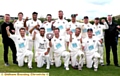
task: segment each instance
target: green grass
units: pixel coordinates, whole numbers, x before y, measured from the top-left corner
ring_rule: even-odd
[[[119,67],[115,67],[113,63],[113,59],[112,54],[111,52],[111,65],[109,66],[99,66],[99,68],[97,72],[94,72],[93,69],[89,69],[85,67],[87,66],[84,66],[82,71],[80,71],[73,69],[72,70],[71,66],[69,71],[66,71],[63,67],[63,63],[62,66],[59,68],[54,67],[56,66],[51,66],[51,69],[50,70],[46,70],[45,67],[45,66],[42,68],[37,68],[35,63],[33,61],[33,69],[31,70],[27,68],[27,64],[26,64],[22,67],[18,67],[18,66],[13,64],[12,61],[12,56],[11,58],[12,54],[10,50],[9,51],[9,62],[10,66],[8,67],[4,66],[3,55],[3,47],[2,42],[0,44],[0,72],[40,72],[38,73],[43,72],[49,72],[49,75],[52,76],[119,76],[120,74],[120,69]],[[118,60],[120,55],[120,51],[119,47],[120,49],[120,44],[118,44]],[[1,39],[1,35],[0,37],[0,42],[1,40],[2,41]],[[104,61],[105,59],[105,55],[104,56]],[[120,65],[120,61],[119,59],[119,63]],[[105,54],[105,50],[104,53]]]

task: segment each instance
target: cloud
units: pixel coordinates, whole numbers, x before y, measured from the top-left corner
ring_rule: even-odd
[[[113,0],[85,0],[86,2],[96,5],[103,5],[108,4]]]

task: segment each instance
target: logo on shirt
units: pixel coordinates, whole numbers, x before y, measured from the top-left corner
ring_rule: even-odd
[[[58,24],[60,23],[58,22],[57,22]]]
[[[33,22],[30,23],[33,24]]]
[[[60,42],[62,40],[60,37]]]
[[[92,41],[95,42],[95,40]]]
[[[56,39],[53,40],[56,41]]]
[[[76,39],[79,41],[80,41],[80,39]]]
[[[22,39],[25,41],[27,39]]]
[[[62,23],[65,24],[65,22]]]
[[[20,40],[20,38],[17,39]]]
[[[40,43],[38,48],[41,49],[45,49],[45,47],[44,43]]]
[[[89,41],[86,42],[89,43]]]
[[[43,41],[46,42],[46,40]]]

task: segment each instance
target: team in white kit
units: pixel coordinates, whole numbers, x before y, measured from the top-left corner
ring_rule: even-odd
[[[50,66],[55,64],[56,67],[60,67],[62,63],[62,61],[64,62],[64,66],[65,70],[69,70],[70,63],[68,62],[71,62],[71,66],[76,69],[76,68],[81,71],[83,66],[85,63],[87,68],[92,68],[92,66],[94,67],[94,71],[97,71],[99,63],[103,66],[104,65],[103,56],[103,50],[104,38],[104,34],[103,30],[107,29],[109,28],[105,20],[103,18],[102,21],[103,25],[98,23],[100,22],[99,17],[95,18],[94,23],[93,25],[89,23],[89,19],[88,16],[85,16],[84,19],[84,23],[80,23],[76,21],[77,14],[72,14],[71,17],[71,22],[69,22],[66,20],[64,18],[63,14],[64,14],[62,10],[59,11],[58,12],[58,19],[53,21],[52,20],[52,16],[51,14],[47,14],[46,19],[47,17],[47,21],[43,22],[43,23],[37,18],[38,14],[37,12],[33,12],[32,15],[32,19],[30,20],[29,21],[27,16],[25,20],[23,20],[23,14],[22,12],[18,13],[18,20],[14,22],[15,33],[14,35],[10,34],[9,29],[9,27],[6,27],[6,30],[9,37],[14,40],[16,45],[17,51],[17,56],[18,66],[20,66],[20,67],[24,65],[24,61],[26,63],[28,63],[28,68],[31,69],[32,69],[32,63],[33,57],[37,65],[38,69],[39,68],[43,67],[44,64],[46,64],[46,69],[50,69]],[[32,51],[33,49],[34,51],[34,52]],[[27,34],[28,32],[28,36]],[[50,34],[50,38],[49,36]]]

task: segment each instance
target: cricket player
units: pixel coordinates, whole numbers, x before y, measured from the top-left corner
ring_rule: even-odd
[[[93,27],[91,23],[89,23],[89,17],[88,16],[84,16],[84,23],[81,24],[80,28],[81,28],[81,37],[82,37],[82,39],[84,39],[89,36],[87,36],[88,34],[87,34],[87,30],[88,28],[91,28]],[[84,59],[84,64],[86,64],[86,60]],[[84,57],[85,58],[85,57]]]
[[[93,37],[93,30],[91,28],[87,30],[88,36],[88,37],[81,41],[83,42],[82,45],[84,47],[82,47],[85,52],[86,60],[87,66],[86,64],[87,68],[92,68],[92,64],[94,67],[94,71],[97,71],[98,67],[98,63],[100,56],[100,54],[98,52],[98,45],[101,45],[102,44],[102,40],[99,40],[95,37]]]
[[[45,35],[45,28],[41,27],[40,29],[40,33],[37,34],[34,30],[34,33],[33,38],[35,42],[36,40],[35,46],[36,44],[35,50],[36,48],[35,56],[37,60],[36,63],[37,61],[37,67],[40,68],[44,65],[44,61],[46,60],[47,66],[46,64],[46,69],[50,69],[50,63],[49,50],[50,52],[49,42]],[[35,29],[35,28],[36,27],[32,28]],[[31,32],[32,34],[32,31]]]
[[[65,37],[60,35],[60,31],[59,28],[55,28],[54,31],[54,36],[50,43],[51,48],[53,45],[54,50],[54,54],[55,64],[56,67],[60,67],[61,65],[61,56],[63,58],[64,64],[64,68],[67,70],[69,70],[69,64],[70,54],[67,50],[68,46],[64,45],[68,43],[66,42],[70,42],[66,40]]]
[[[12,35],[9,31],[9,27],[10,26],[6,27],[7,33],[10,38],[14,40],[16,45],[17,51],[17,56],[18,66],[21,67],[24,65],[24,57],[27,56],[28,58],[28,68],[31,69],[32,69],[32,61],[33,55],[32,51],[28,48],[29,40],[32,40],[32,37],[26,36],[25,33],[26,35],[25,28],[21,28],[19,29],[20,33],[20,35]]]
[[[52,21],[52,15],[51,14],[47,14],[47,21],[44,22],[42,27],[46,28],[45,29],[45,36],[49,33],[53,33],[52,23],[53,25],[54,21]],[[50,54],[49,52],[51,65],[55,64],[54,63],[54,61],[53,57],[54,59],[53,54],[53,47],[50,48]]]
[[[80,23],[76,21],[76,18],[77,14],[72,14],[71,17],[71,19],[72,17],[71,22],[68,23],[67,28],[67,32],[69,30],[73,32],[74,33],[75,33],[75,29],[78,27],[80,27]]]
[[[80,32],[81,34],[81,29],[80,28],[76,28],[75,31],[75,33],[70,33],[70,39],[69,48],[71,56],[72,67],[74,68],[75,66],[75,69],[77,65],[78,66],[78,70],[82,70],[83,65],[83,61],[84,53],[82,50],[82,46],[81,37]],[[77,63],[77,64],[76,65],[76,63]]]
[[[23,14],[24,13],[20,12],[18,14],[18,20],[14,23],[15,33],[16,35],[20,35],[19,29],[22,27],[24,27],[24,25]]]
[[[35,28],[34,31],[37,33],[39,33],[39,29],[41,25],[42,27],[42,25],[41,21],[37,19],[38,13],[37,12],[33,12],[32,15],[32,20],[28,20],[27,23],[25,20],[26,24],[26,28],[27,28],[29,33],[28,36],[32,35],[34,34],[30,34],[30,30],[35,26],[37,26],[35,25],[39,26],[39,28]],[[30,42],[29,46],[30,45],[29,49],[30,48],[31,51],[34,45],[35,48],[36,47],[35,44],[37,42],[34,41]],[[36,51],[34,47],[34,52]],[[35,61],[36,63],[36,59],[35,57]],[[26,62],[27,62],[26,58],[25,61]],[[27,19],[26,18],[26,20],[27,20]],[[25,26],[25,25],[24,24],[24,26]]]
[[[104,37],[104,35],[103,31],[106,29],[108,29],[108,25],[106,21],[103,19],[100,21],[104,24],[103,25],[98,23],[100,22],[98,17],[96,17],[94,21],[93,30],[93,35],[98,38],[98,39],[103,41]],[[98,51],[100,55],[100,65],[103,66],[104,66],[103,53],[103,49],[104,51],[103,46],[103,42],[101,46],[100,44],[98,47]]]
[[[65,36],[66,34],[66,29],[68,22],[68,21],[63,18],[63,11],[61,9],[59,12],[58,10],[59,19],[54,22],[53,27],[61,29],[60,30],[60,34],[61,36]]]
[[[84,23],[80,26],[81,30],[82,36],[83,39],[87,37],[87,30],[88,28],[92,28],[93,27],[91,23],[89,23],[89,19],[88,16],[84,16]]]

